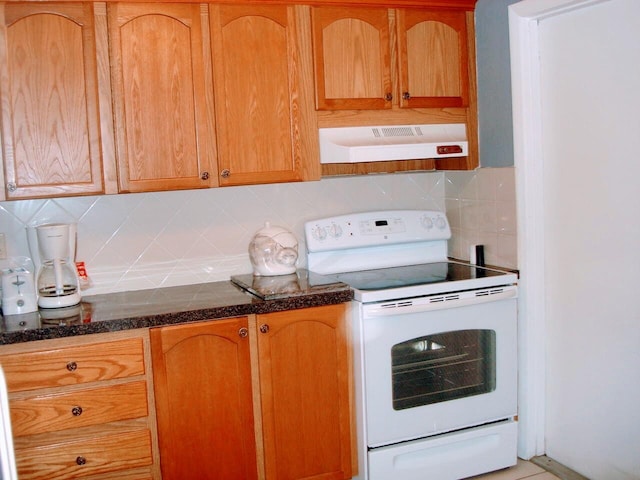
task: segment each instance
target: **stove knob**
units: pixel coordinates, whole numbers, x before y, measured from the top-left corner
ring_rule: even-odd
[[[435,223],[437,228],[441,229],[439,230],[444,230],[446,227],[446,222],[444,218],[442,217],[438,217]]]
[[[428,216],[424,216],[421,221],[423,227],[427,229],[429,229],[433,228],[433,222],[432,218]]]
[[[329,228],[329,235],[332,237],[336,238],[341,236],[343,232],[342,228],[338,225],[336,224],[332,224]]]
[[[324,227],[317,226],[312,229],[312,236],[317,240],[323,240],[327,237],[327,233]]]

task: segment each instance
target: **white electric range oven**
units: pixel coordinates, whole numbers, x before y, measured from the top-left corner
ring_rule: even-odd
[[[417,210],[360,212],[305,223],[308,270],[333,277],[353,287],[354,352],[359,469],[359,479],[378,480],[459,479],[507,467],[516,464],[517,432],[517,274],[451,261],[447,258],[447,242],[452,234],[446,217],[442,212]]]

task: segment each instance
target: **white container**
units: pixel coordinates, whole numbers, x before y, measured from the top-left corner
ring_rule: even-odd
[[[295,236],[285,228],[277,226],[271,226],[269,222],[266,222],[264,228],[257,231],[249,245],[249,254],[255,275],[260,276],[264,276],[287,275],[296,272],[296,264],[298,257],[298,242]]]
[[[20,259],[13,259],[12,263],[16,265],[2,270],[2,309],[3,315],[12,315],[30,313],[38,310],[37,299],[34,281],[34,276],[28,265],[32,261],[26,257],[20,257]]]

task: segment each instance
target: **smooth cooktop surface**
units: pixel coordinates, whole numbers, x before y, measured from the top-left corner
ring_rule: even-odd
[[[332,275],[338,280],[360,291],[375,291],[451,282],[477,280],[480,285],[487,279],[491,285],[502,276],[508,275],[508,272],[484,268],[473,265],[451,262],[437,262],[433,263],[351,272],[340,273]]]

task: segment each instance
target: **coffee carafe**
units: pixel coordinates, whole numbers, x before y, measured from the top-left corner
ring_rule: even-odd
[[[76,224],[45,224],[30,228],[28,236],[32,256],[37,269],[37,282],[38,306],[42,308],[56,308],[77,305],[81,300],[78,278],[75,263]]]

